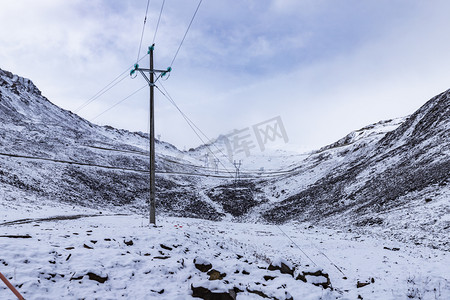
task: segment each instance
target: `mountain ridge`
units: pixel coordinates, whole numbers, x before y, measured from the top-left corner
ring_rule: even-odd
[[[164,215],[183,216],[219,220],[281,223],[295,221],[329,224],[333,222],[340,226],[362,226],[385,225],[394,228],[396,224],[388,212],[394,209],[404,210],[413,203],[417,208],[426,199],[439,199],[436,205],[443,208],[443,215],[450,213],[444,206],[450,182],[450,89],[430,99],[411,116],[375,123],[354,131],[336,142],[305,155],[278,154],[272,157],[268,153],[253,157],[249,161],[254,164],[238,183],[223,168],[217,174],[211,169],[205,167],[202,158],[207,146],[201,146],[191,151],[181,151],[167,143],[157,140],[157,211]],[[51,201],[125,212],[146,212],[148,192],[148,135],[93,124],[51,103],[31,81],[0,69],[0,110],[1,114],[0,135],[0,181],[5,199],[40,198]],[[442,240],[442,234],[450,223],[443,217],[432,230],[429,224],[423,227],[435,234],[437,240]],[[270,159],[270,165],[283,165],[285,169],[256,171]],[[450,247],[442,242],[439,247]],[[426,224],[423,218],[417,224]]]

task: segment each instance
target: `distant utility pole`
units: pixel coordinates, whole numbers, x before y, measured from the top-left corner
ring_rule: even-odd
[[[214,166],[215,174],[218,174],[218,171],[219,159],[215,158],[213,162],[214,162]]]
[[[205,153],[204,157],[205,157],[204,161],[205,163],[205,167],[208,168],[209,164],[209,154],[207,153]]]
[[[131,70],[130,75],[131,77],[138,70],[148,83],[150,88],[150,137],[149,141],[150,147],[149,162],[150,176],[149,181],[150,185],[149,202],[149,215],[150,223],[156,225],[155,210],[155,151],[154,118],[154,98],[155,76],[157,74],[159,74],[156,79],[157,80],[171,71],[170,67],[166,70],[155,70],[153,64],[153,55],[155,43],[149,47],[148,53],[150,58],[150,62],[149,69],[139,68],[139,65],[136,63],[133,70]],[[148,78],[145,73],[149,74]]]
[[[239,179],[239,175],[240,169],[242,162],[240,159],[239,162],[236,162],[236,160],[234,160],[234,165],[236,170],[235,175],[235,183],[236,185]]]

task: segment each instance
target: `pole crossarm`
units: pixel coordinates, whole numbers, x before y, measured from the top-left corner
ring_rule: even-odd
[[[160,78],[165,76],[173,70],[171,69],[173,68],[169,67],[165,70],[156,69],[144,68],[139,68],[139,64],[135,64],[133,69],[130,72],[130,76],[133,76],[137,70],[138,70],[148,83],[149,85],[153,85],[154,87],[154,83],[151,83],[150,80],[145,73],[154,74],[155,76],[158,72],[159,74],[156,79],[155,82]]]
[[[136,70],[145,72],[160,73],[166,73],[171,71],[171,68],[170,67],[165,70],[161,70],[155,69],[152,70],[147,68],[138,68],[140,67],[133,69]]]

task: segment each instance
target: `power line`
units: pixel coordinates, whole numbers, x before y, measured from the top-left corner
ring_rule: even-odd
[[[183,117],[187,123],[193,131],[202,142],[202,143],[206,145],[206,143],[203,139],[197,132],[191,123],[193,123],[181,110],[176,104],[171,97],[167,95],[157,86],[155,87],[160,91],[162,95],[166,97],[166,99],[174,105]],[[165,89],[166,93],[168,92]]]
[[[4,153],[0,153],[0,156],[4,156],[14,158],[26,159],[47,161],[48,162],[73,165],[76,165],[88,167],[94,167],[108,169],[126,171],[130,172],[145,173],[149,173],[149,170],[141,169],[136,169],[124,167],[117,167],[105,165],[96,164],[92,163],[87,163],[75,161],[70,161],[58,159],[53,159],[42,157],[31,156],[27,155],[23,155]],[[229,176],[208,174],[195,173],[187,172],[165,171],[154,171],[158,174],[168,174],[175,175],[194,176],[207,177],[226,178],[230,178]]]
[[[150,0],[147,1],[146,11],[143,23],[142,31],[139,46],[137,56],[136,63],[138,62],[141,49],[143,37],[144,36],[145,26],[146,24],[148,11]]]
[[[161,7],[160,13],[158,19],[154,35],[152,44],[156,43],[155,42],[157,32],[159,27],[160,21],[164,6],[165,2],[165,0],[163,0]]]
[[[170,67],[172,67],[175,60],[178,54],[181,47],[182,46],[190,28],[197,13],[203,0],[200,0],[196,9],[189,24],[185,33],[178,48],[170,65]]]
[[[131,68],[133,68],[134,64],[125,69],[122,73],[115,78],[109,83],[101,89],[93,96],[90,98],[84,103],[74,110],[74,113],[77,113],[89,105],[96,100],[101,96],[127,77],[128,76],[124,76],[122,79],[121,77],[125,74],[128,73]],[[138,62],[145,58],[148,54],[147,54],[140,58]],[[120,78],[121,78],[118,82],[117,80]]]
[[[100,90],[93,96],[90,98],[84,103],[74,110],[74,113],[77,113],[93,102],[101,96],[106,92],[123,80],[128,76],[123,76],[125,77],[121,78],[125,73],[127,73],[129,68],[126,68],[128,69],[123,72]],[[122,78],[119,80],[117,79]]]
[[[296,173],[296,168],[292,169],[284,170],[272,170],[266,171],[254,170],[240,171],[241,178],[246,179],[255,178],[253,179],[268,178],[279,177]],[[121,149],[100,147],[98,146],[84,145],[84,146],[97,149],[108,151],[113,151],[129,153],[135,154],[137,155],[148,156],[148,147],[146,148],[146,152],[132,150],[126,149],[128,150]],[[185,163],[164,157],[159,158],[168,162],[192,168],[210,171],[212,169],[209,167],[204,166]],[[215,173],[228,173],[227,171],[223,170],[216,170]],[[258,174],[252,177],[256,173]]]
[[[284,231],[277,225],[276,226],[292,243],[307,257],[315,266],[319,266],[302,250]]]
[[[338,266],[324,253],[314,244],[311,242],[309,243],[322,255],[343,275],[346,276],[346,275],[339,266]],[[294,244],[296,243],[291,240]],[[303,235],[305,236],[304,233]],[[280,229],[281,231],[281,228]]]
[[[77,109],[74,113],[77,113],[84,108],[96,100],[108,91],[121,82],[126,78],[128,77],[127,75],[123,76],[123,75],[123,73],[120,75],[124,77],[117,81],[112,85],[105,89],[101,92],[97,94],[96,95],[95,97],[90,99],[86,104]]]
[[[208,141],[212,141],[193,121],[185,114],[184,114],[175,102],[161,82],[160,83],[161,87],[163,88],[167,95],[166,98],[168,97],[168,99],[177,109],[182,115],[185,119],[188,124],[191,123]],[[211,143],[225,158],[226,156],[223,152],[215,143]],[[203,141],[204,140],[200,138],[204,145],[210,150],[209,145]],[[226,167],[221,163],[224,168],[228,171]],[[230,164],[232,164],[230,160]]]
[[[247,179],[252,178],[258,179],[259,178],[268,178],[279,177],[296,173],[296,168],[285,170],[272,170],[266,171],[254,170],[240,171],[241,178]],[[85,144],[82,146],[108,151],[112,151],[128,153],[145,156],[148,156],[148,146],[146,149],[147,152],[125,149],[109,148]],[[185,163],[164,157],[159,157],[159,158],[171,163],[177,164],[182,166],[187,167],[209,171],[212,168],[199,165],[189,164],[191,163]],[[217,172],[224,173],[229,173],[224,170],[217,170]],[[251,176],[255,174],[256,172],[258,176]],[[45,123],[41,123],[45,125]]]
[[[247,180],[255,179],[274,178],[280,177],[285,175],[289,175],[293,172],[289,170],[281,170],[278,172],[267,172],[264,174],[260,174],[256,175],[256,176],[248,171],[246,172],[240,172],[240,178]],[[229,173],[228,171],[222,170],[213,170],[209,167],[207,167],[185,163],[171,159],[162,156],[158,158],[170,163],[176,164],[187,168],[191,168],[195,171],[201,170],[206,172],[210,171],[214,171],[215,174],[224,173]],[[84,145],[84,146],[97,149],[108,151],[114,151],[128,153],[145,156],[148,156],[148,146],[147,148],[147,152],[128,150],[108,148],[96,146]]]
[[[201,133],[202,131],[195,124],[192,120],[190,120],[178,106],[170,95],[168,94],[166,89],[163,89],[166,91],[167,95],[157,86],[156,87],[175,107],[180,113],[190,127],[197,136],[202,142],[210,151],[213,156],[214,156],[217,160],[218,158],[220,163],[223,167],[229,174],[233,175],[225,166],[209,147],[209,146],[198,133],[194,127],[195,126]],[[208,138],[204,133],[202,134],[207,138]],[[160,85],[162,86],[161,82]]]
[[[280,171],[276,173],[272,172],[266,172],[263,177],[262,174],[256,176],[248,171],[244,173],[240,172],[240,178],[245,179],[255,179],[270,178],[279,177],[283,175],[288,175],[290,171],[284,171],[280,170]],[[208,171],[212,171],[211,167],[207,167],[198,165],[194,165],[189,163],[185,163],[171,159],[162,156],[158,158],[170,163],[176,164],[188,168],[193,168],[197,173],[199,169],[206,172]],[[128,150],[121,149],[107,148],[98,146],[84,145],[83,146],[101,150],[110,151],[114,151],[144,156],[148,156],[148,146],[146,152],[126,149]],[[214,174],[223,173],[229,173],[226,171],[216,169],[218,170],[214,170]]]
[[[133,172],[144,173],[148,173],[148,170],[137,169],[122,167],[118,167],[103,165],[92,163],[88,163],[76,161],[70,161],[58,159],[54,159],[34,156],[5,153],[0,153],[0,156],[3,156],[15,158],[19,158],[46,161],[56,163],[85,166],[88,167],[95,167],[109,169],[119,170]],[[195,169],[196,173],[188,171],[183,172],[179,171],[156,171],[157,174],[174,175],[192,176],[203,177],[209,177],[229,179],[233,179],[234,177],[229,175],[209,174],[204,173],[200,173]],[[180,163],[177,163],[187,167],[193,167],[198,168],[197,166]],[[171,162],[175,162],[162,157],[159,158]],[[248,177],[242,177],[242,179],[253,179]]]
[[[146,85],[142,86],[142,87],[135,91],[131,94],[122,99],[113,105],[96,116],[90,120],[91,122],[99,117],[110,110],[126,100],[140,91],[146,87],[148,86]]]

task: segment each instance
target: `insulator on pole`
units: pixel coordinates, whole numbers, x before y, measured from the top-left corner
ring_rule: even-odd
[[[161,77],[163,77],[172,71],[172,68],[170,67],[168,67],[166,71],[161,74]]]
[[[152,44],[154,45],[150,46],[149,45],[148,52],[147,54],[151,54],[149,53],[154,50],[154,46],[156,45]]]

